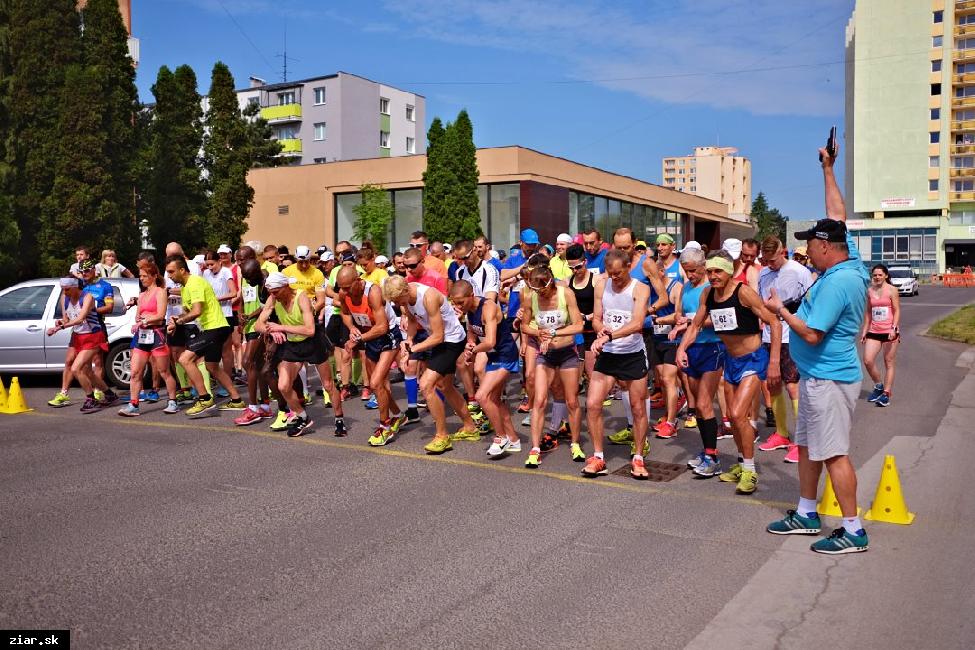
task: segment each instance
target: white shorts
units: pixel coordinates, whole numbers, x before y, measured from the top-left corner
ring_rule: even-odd
[[[824,461],[837,456],[845,456],[849,454],[850,438],[854,410],[860,393],[861,382],[846,383],[812,378],[799,380],[799,401],[795,440],[796,445],[807,447],[809,459],[815,461]]]

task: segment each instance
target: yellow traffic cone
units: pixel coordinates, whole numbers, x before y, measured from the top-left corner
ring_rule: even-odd
[[[817,512],[822,515],[837,517],[842,517],[842,513],[831,482],[828,472],[826,474],[826,481],[823,495],[817,507]],[[857,515],[860,514],[861,509],[857,507]]]
[[[2,377],[0,377],[0,413],[4,412],[7,407],[8,397],[6,389],[2,381]]]
[[[895,456],[886,454],[880,479],[872,506],[865,516],[867,520],[906,525],[912,524],[915,514],[908,511],[902,492],[898,473],[896,467]]]
[[[0,412],[12,414],[27,412],[34,410],[27,406],[17,377],[12,377],[11,384],[6,406]]]

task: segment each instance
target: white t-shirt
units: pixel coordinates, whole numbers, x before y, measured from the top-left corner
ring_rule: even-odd
[[[226,267],[221,267],[215,274],[208,269],[204,271],[203,276],[210,284],[218,298],[230,294],[230,286],[233,279],[232,272]],[[232,302],[228,300],[220,303],[222,312],[225,317],[232,316]]]
[[[777,272],[768,267],[762,267],[759,276],[759,291],[763,301],[769,299],[773,286],[780,299],[785,303],[800,299],[813,283],[812,276],[809,270],[803,265],[793,260],[788,260]],[[790,339],[790,329],[786,321],[781,321],[782,329],[782,344],[788,344]],[[770,343],[770,333],[768,327],[762,327],[762,343]]]
[[[493,264],[482,262],[479,266],[473,273],[469,271],[466,265],[461,265],[457,268],[455,280],[466,280],[472,285],[475,297],[486,297],[489,292],[494,292],[497,296],[500,292],[500,276],[498,270]]]

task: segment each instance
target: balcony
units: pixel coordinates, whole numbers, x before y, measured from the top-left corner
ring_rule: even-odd
[[[291,138],[289,139],[281,139],[277,141],[282,145],[281,156],[300,156],[302,153],[302,141],[298,138]]]
[[[955,15],[967,14],[970,13],[975,12],[975,0],[957,0],[955,4]]]
[[[954,167],[950,169],[950,177],[975,177],[975,168],[969,167]]]
[[[975,83],[975,72],[968,72],[970,73],[954,74],[953,77],[953,84],[971,84]],[[973,29],[975,29],[975,25],[972,25]]]
[[[954,62],[958,63],[975,61],[975,48],[969,48],[965,49],[959,49],[954,51],[952,58]]]
[[[955,144],[951,146],[951,154],[962,154],[975,153],[975,144]]]
[[[951,201],[971,201],[975,200],[975,191],[970,191],[968,192],[951,192],[949,195]]]
[[[971,107],[975,107],[975,96],[969,96],[967,97],[952,97],[952,108]]]
[[[302,112],[301,105],[296,103],[263,107],[260,112],[262,118],[272,124],[299,121],[302,119]]]
[[[954,28],[954,36],[967,36],[975,34],[975,24],[964,24],[962,25],[956,25]]]
[[[953,120],[951,123],[951,131],[962,131],[975,130],[975,120]]]

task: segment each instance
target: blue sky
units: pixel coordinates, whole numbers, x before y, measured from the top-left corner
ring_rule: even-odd
[[[343,70],[425,95],[428,121],[437,115],[449,120],[466,107],[474,122],[476,146],[520,145],[660,184],[662,156],[687,155],[698,145],[736,146],[753,164],[753,194],[763,190],[773,205],[792,218],[817,218],[823,211],[822,187],[815,154],[833,123],[842,129],[844,98],[844,31],[855,0],[646,0],[642,2],[475,0],[402,0],[357,2],[296,0],[133,0],[133,34],[142,41],[138,83],[143,101],[152,101],[150,89],[160,66],[192,65],[205,94],[214,61],[227,62],[240,88],[250,75],[280,81],[286,29],[290,80]]]

